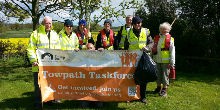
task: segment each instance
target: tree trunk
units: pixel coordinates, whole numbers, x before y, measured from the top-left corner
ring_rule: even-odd
[[[33,30],[37,30],[36,29],[39,24],[39,20],[40,16],[38,15],[39,11],[39,0],[33,0],[32,3],[32,20],[33,26]]]

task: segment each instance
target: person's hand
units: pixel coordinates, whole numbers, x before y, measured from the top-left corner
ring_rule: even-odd
[[[38,62],[33,62],[32,66],[33,65],[34,66],[38,66]]]
[[[148,52],[147,53],[151,51],[148,47],[144,47],[143,46],[142,51]]]
[[[78,52],[79,51],[78,47],[77,49],[74,49],[74,51]]]
[[[104,51],[104,48],[98,48],[98,51]]]
[[[171,64],[168,64],[168,68],[172,69],[175,68],[175,65]]]
[[[86,35],[88,32],[88,31],[85,27],[84,30],[83,30]]]
[[[86,39],[89,39],[88,31],[85,27],[84,30],[83,29]]]

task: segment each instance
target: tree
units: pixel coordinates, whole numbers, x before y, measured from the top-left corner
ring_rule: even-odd
[[[172,0],[145,0],[145,7],[147,8],[139,8],[139,10],[137,10],[136,15],[139,15],[141,18],[145,19],[143,21],[143,26],[149,28],[150,28],[151,34],[153,36],[159,33],[158,28],[160,23],[161,24],[163,22],[167,22],[172,23],[172,22],[176,17],[176,6],[174,1]]]
[[[15,0],[5,0],[2,2],[0,2],[1,7],[2,7],[1,11],[6,15],[4,16],[13,17],[19,18],[19,21],[23,21],[26,18],[30,17],[32,18],[33,26],[33,30],[35,30],[39,24],[39,21],[40,17],[46,13],[51,13],[58,10],[63,8],[64,7],[63,2],[59,2],[60,0],[26,0],[19,0],[21,1]]]
[[[98,9],[99,9],[99,5],[101,4],[101,0],[72,0],[67,4],[70,4],[72,7],[70,9],[71,16],[76,19],[80,19],[78,20],[84,19],[86,20],[88,25],[87,26],[90,30],[90,25],[91,19],[90,17],[93,12]]]
[[[115,18],[118,20],[119,20],[118,18],[121,16],[125,18],[126,17],[125,12],[127,9],[131,9],[131,8],[135,9],[142,6],[142,2],[135,0],[123,0],[122,2],[115,6],[112,6],[111,2],[113,1],[111,0],[105,0],[103,4],[100,4],[100,10],[102,10],[102,11],[100,15],[95,15],[94,18],[94,23],[96,24],[105,19],[110,19]]]
[[[192,43],[193,45],[197,44],[197,47],[193,46],[195,49],[190,51],[200,56],[210,56],[214,57],[219,56],[220,52],[216,50],[220,49],[219,41],[220,42],[219,36],[220,24],[220,1],[218,0],[192,0],[194,1],[188,0],[177,0],[179,8],[181,10],[180,13],[179,11],[180,19],[185,21],[187,24],[186,33],[184,37],[183,35],[183,38],[188,39],[196,39]],[[200,49],[200,52],[196,51]],[[191,33],[192,34],[187,34],[187,33]]]

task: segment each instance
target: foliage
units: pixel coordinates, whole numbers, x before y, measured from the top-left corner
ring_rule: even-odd
[[[145,0],[145,6],[147,7],[147,11],[145,8],[141,8],[138,10],[137,11],[135,15],[137,15],[144,19],[143,22],[143,27],[146,27],[150,29],[152,37],[159,33],[159,24],[161,24],[163,22],[169,22],[171,24],[172,22],[176,17],[177,16],[175,12],[176,12],[176,6],[175,2],[168,0]]]
[[[190,47],[189,49],[189,53],[194,53],[195,50],[204,51],[204,53],[200,53],[195,56],[199,56],[201,55],[204,57],[208,56],[215,57],[219,57],[219,51],[215,51],[220,49],[219,47],[220,47],[218,42],[220,41],[219,37],[220,23],[220,11],[218,7],[220,6],[220,2],[217,0],[206,0],[208,1],[200,0],[194,0],[193,2],[190,0],[177,0],[179,9],[181,10],[179,14],[179,19],[183,20],[187,25],[187,26],[183,35],[182,36],[183,39],[179,39],[181,40],[188,39],[188,43],[190,39],[194,39],[193,44],[195,45],[188,46],[186,47]],[[197,38],[194,37],[197,36]],[[196,45],[196,47],[193,46]]]
[[[24,0],[18,1],[10,0],[5,0],[0,2],[0,6],[3,8],[1,10],[6,16],[11,17],[18,17],[20,21],[23,21],[25,18],[30,17],[32,18],[33,25],[33,29],[34,31],[39,23],[39,20],[42,15],[46,13],[51,13],[63,8],[65,8],[64,7],[61,1],[60,3],[59,0],[49,0],[45,1],[37,0]]]
[[[64,24],[59,22],[53,22],[53,30],[54,30],[58,33],[64,28]]]
[[[13,41],[15,40],[13,39],[9,40],[0,40],[0,51],[1,49],[0,54],[1,54],[0,59],[10,58],[11,57],[18,56],[22,56],[24,57],[26,52],[27,42],[26,44],[24,43],[20,40]]]
[[[111,0],[107,0],[107,3],[105,0],[104,5],[100,6],[100,10],[102,10],[101,14],[97,15],[94,15],[94,23],[96,23],[96,24],[100,22],[105,19],[111,19],[115,18],[117,19],[121,16],[125,18],[126,17],[125,12],[126,10],[131,8],[138,9],[140,8],[138,7],[142,7],[143,3],[139,1],[135,0],[128,0],[130,1],[123,0],[122,2],[115,6],[112,6],[111,2],[114,2]]]

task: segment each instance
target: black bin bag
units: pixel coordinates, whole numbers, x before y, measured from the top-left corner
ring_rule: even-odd
[[[139,59],[138,65],[135,71],[134,75],[134,79],[136,84],[145,83],[152,82],[156,81],[158,77],[157,76],[156,71],[157,73],[157,66],[156,64],[150,56],[145,52],[143,52],[143,53],[140,60]]]

